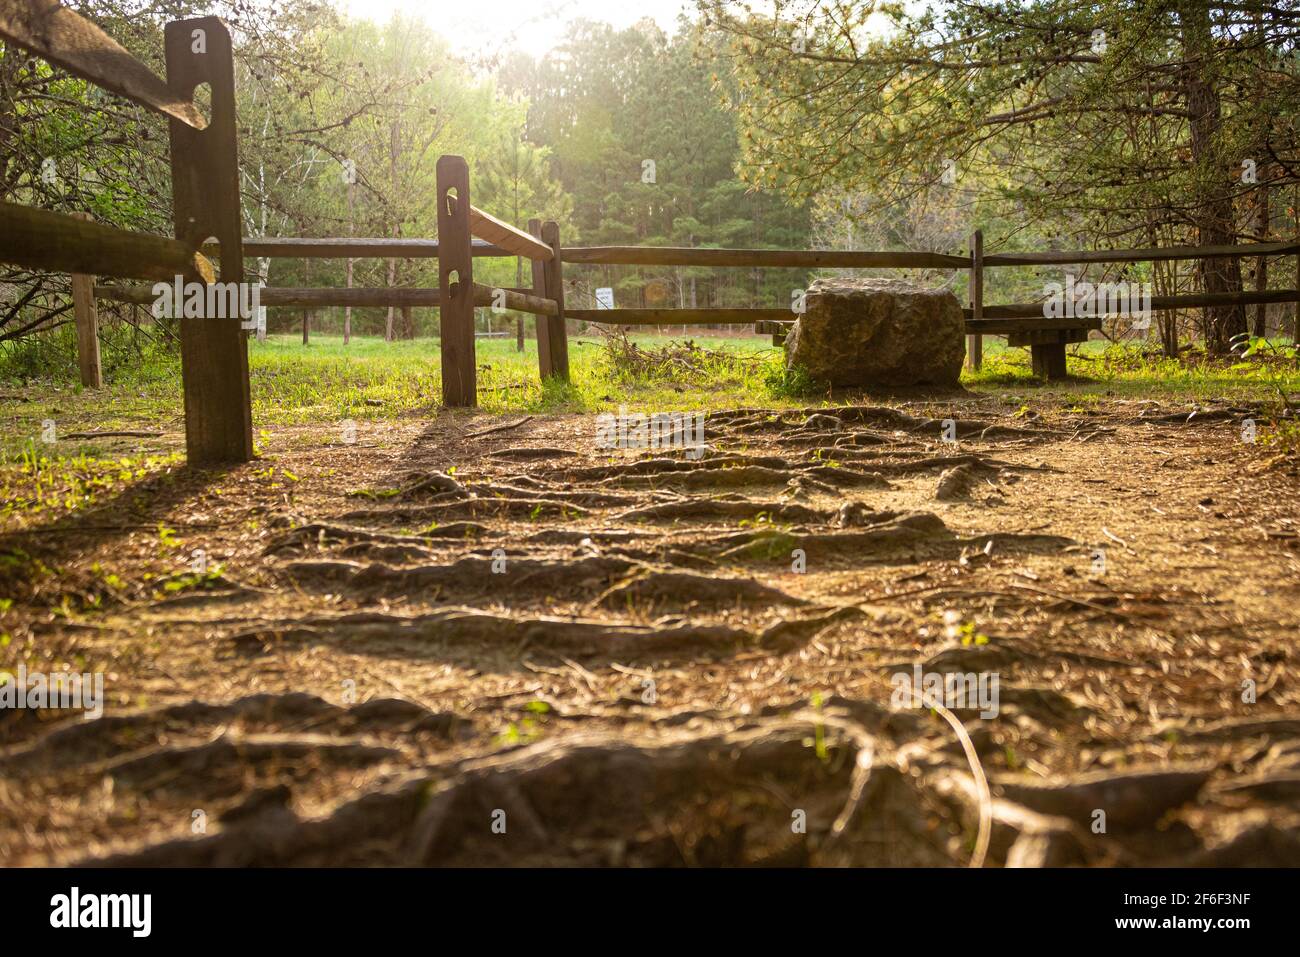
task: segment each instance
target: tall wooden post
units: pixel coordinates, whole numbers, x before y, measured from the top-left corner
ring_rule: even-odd
[[[302,345],[309,345],[311,320],[313,311],[311,306],[304,306],[302,314]],[[304,283],[306,287],[311,288],[312,259],[308,258],[304,260]]]
[[[982,231],[976,230],[971,239],[971,271],[970,296],[972,321],[978,322],[982,319],[983,297],[983,242]],[[968,335],[968,368],[978,371],[982,365],[982,334]]]
[[[77,349],[81,384],[86,387],[99,389],[103,386],[100,347],[98,336],[98,322],[96,304],[93,291],[94,277],[80,274],[71,274],[71,286],[77,335]],[[89,221],[91,217],[88,213],[78,212],[71,214],[76,218]]]
[[[468,165],[462,156],[444,155],[439,158],[436,168],[436,184],[438,204],[439,280],[439,302],[443,404],[448,407],[474,407],[476,403],[476,358],[475,353],[472,255],[472,237],[469,220],[470,200]]]
[[[536,315],[536,335],[540,377],[544,379],[551,374],[550,342],[547,327],[544,323],[545,316]],[[545,260],[535,259],[530,261],[532,272],[532,289],[534,294],[544,298],[548,297]],[[542,220],[531,218],[528,222],[528,233],[542,240]]]
[[[553,251],[553,257],[543,263],[544,296],[557,302],[557,316],[537,316],[539,366],[542,378],[552,377],[568,382],[570,378],[564,308],[563,282],[559,227],[554,221],[547,221],[542,225],[540,237]]]
[[[220,244],[220,281],[242,283],[244,278],[237,154],[237,135],[232,46],[229,31],[218,17],[206,17],[167,23],[165,30],[165,53],[168,85],[182,98],[190,101],[198,84],[209,84],[212,111],[207,128],[198,131],[173,119],[169,122],[175,237],[197,248],[211,236]],[[188,462],[195,465],[250,461],[253,456],[247,345],[238,315],[226,318],[181,318],[181,351]]]

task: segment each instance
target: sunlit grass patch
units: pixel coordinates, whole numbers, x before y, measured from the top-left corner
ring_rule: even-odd
[[[46,519],[53,514],[64,514],[89,507],[101,502],[105,494],[182,464],[183,456],[177,453],[164,455],[137,455],[101,458],[89,453],[65,456],[49,452],[34,443],[30,443],[15,456],[0,450],[0,519],[10,521],[19,518],[23,520]]]
[[[1175,359],[1154,351],[1154,346],[1120,345],[1096,339],[1067,349],[1068,380],[1045,383],[1032,376],[1029,349],[1007,347],[1004,341],[986,339],[983,366],[978,372],[964,370],[962,384],[978,391],[992,391],[1008,386],[1033,387],[1085,397],[1121,397],[1166,399],[1173,401],[1195,401],[1213,398],[1260,402],[1278,398],[1279,390],[1289,393],[1300,392],[1300,369],[1293,363],[1263,354],[1246,358],[1207,358],[1202,352],[1188,352]]]
[[[838,400],[798,371],[785,369],[784,350],[755,335],[603,333],[594,330],[569,337],[570,383],[540,380],[535,339],[520,353],[512,339],[483,339],[476,342],[479,409],[493,414],[606,412],[625,406],[630,412],[703,411],[758,405],[789,408],[820,399]],[[255,435],[270,436],[277,427],[315,426],[320,436],[335,436],[341,424],[436,416],[441,409],[441,353],[438,339],[386,341],[378,338],[354,338],[346,347],[339,336],[317,335],[305,347],[297,336],[283,335],[248,343]],[[1094,340],[1069,348],[1069,381],[1045,383],[1031,374],[1029,349],[1009,348],[1002,338],[986,337],[982,370],[964,370],[961,384],[975,392],[1012,393],[1019,403],[1035,395],[1064,397],[1076,404],[1114,397],[1155,398],[1164,401],[1198,401],[1213,398],[1255,402],[1275,401],[1279,394],[1300,392],[1300,370],[1264,353],[1225,361],[1188,353],[1172,360],[1146,348]],[[44,422],[56,423],[59,457],[116,460],[123,448],[109,452],[99,439],[67,441],[61,437],[76,431],[163,430],[170,439],[143,445],[178,447],[184,427],[179,358],[160,350],[148,350],[133,364],[119,366],[104,390],[83,390],[72,383],[75,367],[58,380],[18,380],[0,402],[7,419],[0,446],[13,462],[39,441]],[[19,510],[48,502],[53,492],[47,486],[37,499],[23,495]],[[84,483],[62,494],[73,499],[85,493]]]

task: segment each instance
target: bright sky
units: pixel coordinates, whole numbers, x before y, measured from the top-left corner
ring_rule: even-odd
[[[512,47],[539,56],[559,43],[570,20],[583,19],[609,23],[621,29],[645,17],[651,17],[665,30],[671,31],[679,11],[695,12],[693,0],[339,0],[350,16],[384,22],[395,12],[425,20],[460,52],[477,53]]]

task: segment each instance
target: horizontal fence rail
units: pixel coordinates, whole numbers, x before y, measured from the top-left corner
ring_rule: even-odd
[[[1300,242],[1279,242],[1247,244],[1231,246],[1194,246],[1156,247],[1116,250],[1070,251],[1054,251],[1038,253],[1020,253],[984,254],[983,266],[1017,266],[1186,260],[1286,255],[1300,251]]]
[[[589,247],[564,247],[560,254],[565,263],[584,264],[669,265],[731,267],[851,268],[969,268],[969,258],[935,253],[816,250],[742,249],[692,247],[593,246]]]
[[[0,202],[0,261],[35,269],[130,279],[172,279],[178,275],[190,280],[212,282],[215,278],[213,263],[182,241],[159,235],[134,232],[52,211]]]
[[[435,288],[403,287],[302,288],[288,287],[262,287],[259,291],[259,301],[262,306],[291,307],[436,307],[442,305],[439,290]],[[557,315],[557,307],[554,301],[519,290],[495,288],[475,283],[473,300],[475,306],[498,306],[504,309],[540,315]],[[158,298],[150,286],[95,285],[94,292],[97,298],[131,304],[152,305]]]
[[[358,259],[367,258],[424,259],[439,257],[439,242],[431,239],[339,238],[242,237],[242,251],[245,258],[297,258],[314,259],[349,258]],[[476,257],[514,257],[515,253],[485,241],[471,242],[472,255]],[[219,247],[214,243],[203,247],[204,253],[219,257]]]
[[[561,255],[566,263],[631,265],[838,268],[929,268],[970,269],[970,257],[936,253],[848,250],[790,250],[677,247],[599,246],[595,247],[565,247]],[[1154,261],[1233,257],[1251,257],[1285,255],[1300,251],[1300,241],[1211,247],[1174,247],[1141,249],[984,254],[981,261],[985,267]]]
[[[613,309],[566,309],[566,317],[591,323],[619,325],[674,325],[747,324],[761,322],[793,323],[799,316],[789,309],[769,308],[725,308],[657,309],[617,308]],[[1099,303],[1091,316],[1049,317],[1045,315],[1043,302],[1023,304],[983,305],[981,318],[975,321],[973,307],[963,307],[962,312],[972,333],[977,329],[983,334],[1001,334],[1032,329],[1050,330],[1082,327],[1091,318],[1132,313],[1132,309],[1113,307],[1108,303]],[[1269,290],[1255,292],[1192,294],[1150,297],[1150,310],[1295,302],[1300,299],[1300,290]]]
[[[601,309],[565,309],[566,318],[592,323],[618,325],[660,325],[751,324],[763,321],[782,321],[791,322],[798,317],[789,309],[771,308],[735,308],[649,309],[629,308]]]
[[[566,317],[596,324],[617,325],[661,325],[665,326],[773,324],[784,327],[791,326],[798,317],[787,309],[658,309],[566,310]],[[989,308],[985,308],[985,318],[974,321],[970,307],[962,309],[967,333],[973,335],[1003,335],[1035,330],[1057,330],[1100,327],[1101,318],[1092,317],[1049,319],[1042,317],[1041,306],[1036,306],[1037,312],[1019,317],[988,318]],[[995,310],[1021,309],[1017,307],[990,307]]]
[[[195,129],[204,129],[206,120],[190,99],[178,96],[168,84],[91,22],[55,0],[6,0],[0,7],[0,38],[17,45],[107,90]]]
[[[1150,310],[1155,311],[1172,309],[1295,302],[1300,299],[1300,290],[1268,290],[1218,293],[1201,293],[1150,297]],[[987,319],[1034,319],[1039,322],[1039,328],[1047,328],[1040,324],[1046,320],[1043,302],[1031,304],[987,305],[983,307],[983,318]],[[1114,308],[1098,303],[1094,314],[1101,315],[1120,315],[1132,312],[1132,309]],[[1056,321],[1078,324],[1079,319],[1064,318]],[[971,310],[966,309],[967,316]]]

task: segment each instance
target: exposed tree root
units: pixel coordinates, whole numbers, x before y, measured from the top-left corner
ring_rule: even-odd
[[[1188,411],[1142,416],[1134,420],[1134,424],[1193,425],[1239,421],[1249,418],[1260,419],[1265,414],[1260,408],[1240,407],[1213,409],[1205,409],[1198,406]]]
[[[721,554],[726,558],[743,557],[788,560],[792,549],[802,549],[810,561],[815,561],[817,556],[852,554],[864,560],[874,560],[885,552],[912,547],[924,542],[953,541],[952,534],[938,517],[930,513],[918,513],[886,520],[861,531],[819,532],[789,532],[767,529],[761,529],[728,537],[724,542],[729,545]]]
[[[1054,783],[1015,781],[1007,779],[996,782],[996,788],[1007,798],[1041,813],[1067,819],[1084,829],[1092,825],[1096,810],[1104,811],[1106,827],[1136,828],[1152,826],[1170,810],[1194,800],[1209,778],[1210,768],[1179,769],[1162,768],[1157,770],[1093,773]]]
[[[271,732],[275,730],[308,727],[337,734],[369,733],[383,730],[408,733],[426,730],[447,735],[458,722],[453,714],[433,712],[412,702],[391,698],[377,698],[348,707],[338,706],[312,694],[297,692],[285,694],[258,693],[218,705],[197,701],[120,714],[108,714],[93,722],[76,719],[60,723],[34,739],[0,751],[0,766],[10,773],[101,761],[139,749],[143,744],[180,735],[204,733],[202,729],[233,726],[247,732]]]
[[[465,486],[455,479],[448,475],[440,473],[412,473],[408,476],[407,483],[398,492],[397,498],[409,498],[428,492],[465,498],[473,494]]]
[[[558,469],[549,474],[553,477],[562,479],[569,482],[597,482],[612,478],[634,475],[649,475],[692,470],[702,466],[689,460],[664,457],[655,457],[618,464]]]
[[[858,488],[887,489],[891,487],[889,482],[876,472],[863,472],[848,468],[817,465],[803,470],[800,474],[820,481],[836,488]]]
[[[935,494],[936,499],[942,501],[948,501],[966,498],[969,494],[976,477],[973,469],[968,463],[944,470],[940,475]]]
[[[861,406],[847,406],[815,410],[834,416],[842,422],[863,422],[875,424],[879,427],[911,432],[928,432],[938,439],[943,433],[945,420],[913,416],[888,407]],[[955,435],[959,438],[973,438],[1022,437],[1040,435],[1042,431],[1004,426],[977,419],[967,419],[955,415],[950,417],[955,427]]]
[[[324,735],[264,735],[232,736],[224,734],[214,740],[188,746],[168,745],[154,748],[111,762],[101,772],[120,784],[138,791],[148,791],[158,787],[204,788],[215,775],[228,776],[233,771],[246,771],[251,765],[274,764],[283,767],[308,761],[358,766],[401,759],[403,753],[398,749],[370,744],[360,740],[344,740]]]
[[[544,616],[515,617],[467,608],[452,608],[417,616],[387,615],[363,622],[352,622],[339,618],[318,617],[247,630],[229,637],[230,646],[241,653],[254,653],[270,649],[280,642],[337,641],[352,651],[365,653],[369,648],[387,654],[402,653],[417,657],[428,653],[430,644],[483,645],[521,653],[526,647],[586,656],[609,656],[617,659],[662,654],[707,655],[761,646],[763,634],[723,625],[698,624],[632,625],[596,620]]]
[[[506,498],[514,500],[536,500],[533,492],[542,491],[545,499],[549,501],[572,503],[580,506],[595,507],[605,507],[626,506],[634,504],[640,500],[636,496],[605,492],[567,491],[550,488],[543,490],[521,488],[495,484],[471,486],[479,497],[491,500]]]
[[[1268,740],[1300,738],[1300,718],[1281,716],[1271,716],[1262,718],[1230,718],[1196,727],[1178,726],[1178,740],[1191,743],[1239,742],[1256,738]],[[1152,735],[1152,740],[1162,740],[1168,732],[1162,730]]]
[[[1186,866],[1203,867],[1283,867],[1294,868],[1300,865],[1300,833],[1293,829],[1287,830],[1268,823],[1262,824],[1252,821],[1226,841],[1201,851],[1186,862]]]
[[[415,536],[388,534],[356,527],[319,522],[311,522],[278,535],[262,549],[264,554],[271,555],[287,550],[313,545],[360,542],[388,545],[423,545],[423,539]]]
[[[488,453],[489,458],[511,461],[528,461],[551,460],[575,457],[579,454],[567,449],[548,447],[522,447],[502,449]]]
[[[406,524],[480,518],[576,518],[590,514],[586,509],[573,503],[546,498],[475,498],[459,501],[421,506],[399,506],[349,511],[339,517],[341,521],[380,524]]]
[[[585,592],[603,586],[637,566],[633,561],[612,556],[591,556],[565,561],[467,556],[448,565],[434,564],[400,567],[379,562],[363,565],[353,562],[330,560],[308,560],[292,562],[283,566],[284,572],[298,585],[333,589],[341,587],[363,592],[422,595],[427,598],[438,594],[479,595],[507,588],[515,599],[531,594],[540,598]]]
[[[756,487],[784,485],[791,477],[790,472],[756,466],[741,466],[730,468],[712,468],[678,471],[662,476],[624,476],[606,481],[626,486],[630,485],[678,490],[724,487]]]
[[[582,545],[588,542],[599,545],[624,545],[651,537],[653,533],[620,529],[577,529],[547,528],[531,534],[520,540],[522,544],[545,545]]]
[[[803,450],[809,452],[820,449],[830,452],[886,445],[895,446],[899,444],[897,440],[871,433],[858,431],[850,433],[834,432],[814,432],[808,433],[798,432],[777,436],[772,440],[775,445],[785,449]]]
[[[783,497],[793,500],[805,500],[815,495],[827,495],[834,496],[839,494],[839,490],[831,485],[817,480],[806,474],[798,474],[788,482],[785,490],[781,493]]]
[[[677,571],[655,571],[641,573],[610,588],[596,600],[595,605],[615,610],[642,607],[646,602],[655,606],[712,605],[731,606],[753,604],[776,605],[802,605],[808,602],[749,579],[724,578]]]
[[[912,475],[964,466],[968,467],[973,471],[977,470],[990,472],[1028,470],[1028,467],[1018,466],[1008,463],[975,455],[955,455],[951,456],[929,456],[909,461],[872,462],[871,469],[878,474],[895,476]]]
[[[85,861],[105,866],[214,865],[413,864],[525,866],[543,861],[592,865],[697,866],[832,863],[941,863],[947,858],[929,838],[914,792],[901,776],[883,774],[842,838],[829,845],[826,838],[846,800],[856,751],[868,744],[859,734],[836,727],[825,722],[822,751],[810,747],[810,724],[766,722],[753,729],[644,747],[609,736],[576,736],[462,764],[433,778],[423,774],[342,805],[324,817],[304,821],[290,811],[276,810],[197,839],[182,838]],[[601,838],[610,833],[637,836],[617,842]],[[802,815],[806,828],[790,826]]]
[[[520,866],[562,862],[590,866],[887,865],[963,863],[969,831],[934,826],[951,811],[969,828],[979,807],[971,775],[925,751],[922,766],[895,757],[884,741],[844,714],[854,712],[879,725],[881,715],[855,701],[832,699],[821,710],[742,723],[735,731],[670,736],[660,743],[639,744],[617,736],[579,734],[448,765],[379,787],[312,819],[295,815],[283,790],[221,816],[218,830],[203,837],[182,837],[90,856],[81,863],[103,866],[221,865],[306,866],[329,864],[479,865]],[[1193,798],[1200,785],[1195,771],[1191,777],[1093,776],[1049,787],[997,782],[988,861],[1009,866],[1055,866],[1086,863],[1116,852],[1087,831],[1095,809],[1107,810],[1107,821],[1128,828],[1148,828],[1171,809]],[[1300,855],[1300,843],[1291,834],[1258,827],[1244,830],[1225,844],[1193,852],[1196,863],[1229,863],[1273,857],[1292,864]],[[923,718],[917,713],[890,717],[905,734]],[[1011,792],[1064,814],[1047,813],[1008,797]]]
[[[427,547],[410,545],[395,545],[367,542],[357,542],[342,549],[337,553],[340,558],[348,560],[361,560],[389,564],[404,564],[434,561],[435,553]]]
[[[707,499],[691,499],[629,510],[616,516],[616,520],[624,522],[658,522],[695,520],[729,522],[764,520],[786,523],[826,524],[833,518],[833,514],[796,504],[711,498]]]

